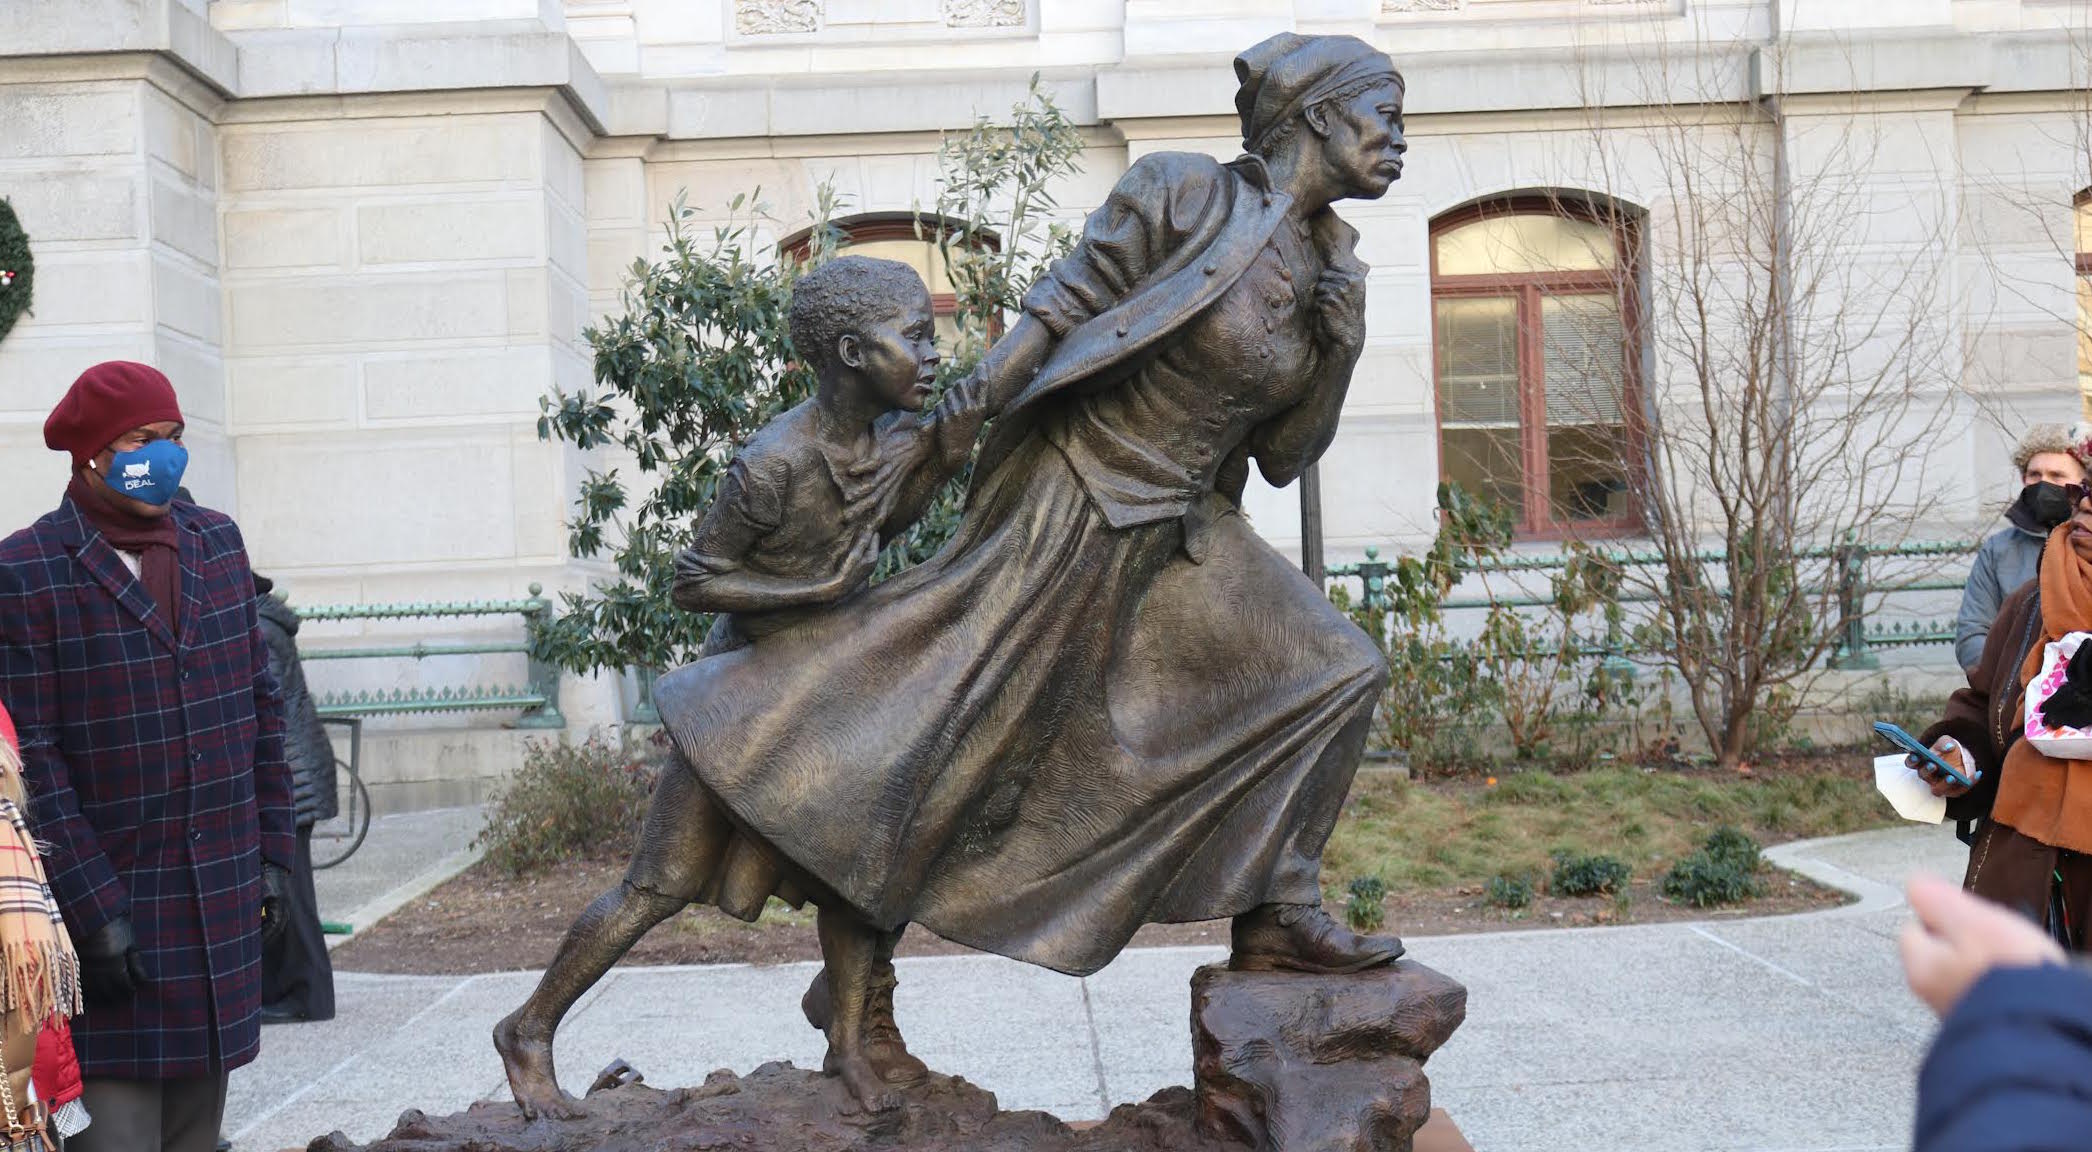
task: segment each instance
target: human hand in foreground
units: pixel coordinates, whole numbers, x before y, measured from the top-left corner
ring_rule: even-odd
[[[1966,794],[1970,787],[1937,770],[1914,754],[1906,757],[1907,764],[1929,784],[1934,795],[1950,799]],[[1932,751],[1966,777],[1972,778],[1970,761],[1956,740],[1943,735],[1932,746]]]
[[[1938,877],[1919,875],[1909,882],[1906,893],[1917,919],[1904,928],[1899,944],[1907,981],[1915,993],[1938,1015],[1944,1017],[1981,976],[1994,967],[2024,967],[2064,963],[2064,952],[2038,925],[2003,907],[1973,895]]]

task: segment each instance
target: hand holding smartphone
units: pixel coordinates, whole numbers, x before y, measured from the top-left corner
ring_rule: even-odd
[[[1873,730],[1895,746],[1965,788],[1974,788],[1975,778],[1966,775],[1899,726],[1885,721],[1878,721],[1873,724]],[[1980,772],[1974,775],[1980,779]]]

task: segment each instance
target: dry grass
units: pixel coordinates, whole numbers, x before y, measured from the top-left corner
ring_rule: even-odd
[[[1766,844],[1893,825],[1898,821],[1864,774],[1808,768],[1763,772],[1757,775],[1624,767],[1565,774],[1530,771],[1500,774],[1493,785],[1479,778],[1415,783],[1389,775],[1360,776],[1324,858],[1324,888],[1335,900],[1353,876],[1379,876],[1393,893],[1484,884],[1493,876],[1527,872],[1544,879],[1554,850],[1612,855],[1626,862],[1638,877],[1652,877],[1703,843],[1709,833],[1725,823],[1742,829]]]

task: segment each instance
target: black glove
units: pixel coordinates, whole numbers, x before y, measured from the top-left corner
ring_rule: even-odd
[[[265,946],[272,945],[281,938],[287,927],[287,919],[290,905],[291,875],[286,869],[264,862],[262,873],[264,893],[261,906],[262,922],[262,941]]]
[[[75,942],[80,962],[83,994],[89,1007],[118,1005],[130,1002],[146,979],[141,953],[136,943],[132,925],[128,917],[119,917],[110,921],[89,938]]]

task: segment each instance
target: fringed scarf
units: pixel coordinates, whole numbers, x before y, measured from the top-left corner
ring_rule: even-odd
[[[2023,739],[2013,743],[2006,756],[1992,814],[1997,821],[2045,845],[2092,854],[2092,761],[2059,759],[2047,756]],[[2067,522],[2051,532],[2038,571],[2042,641],[2032,646],[2020,673],[2023,687],[2039,675],[2047,645],[2072,632],[2092,632],[2092,534]],[[2024,703],[2014,725],[2024,725]]]
[[[79,964],[22,811],[11,799],[0,798],[0,890],[0,1002],[11,1026],[33,1035],[55,1014],[71,1017],[82,1013]]]

